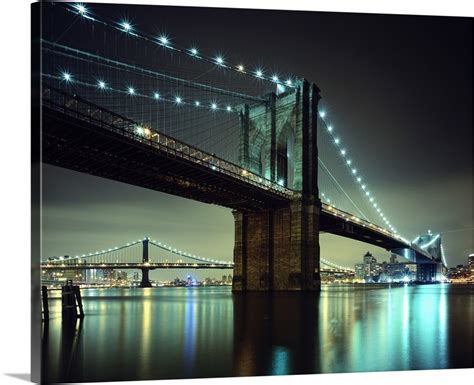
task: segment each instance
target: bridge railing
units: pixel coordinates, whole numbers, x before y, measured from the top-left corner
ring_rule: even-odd
[[[179,157],[207,167],[211,169],[230,176],[290,199],[299,193],[271,181],[234,164],[171,137],[112,112],[85,100],[78,96],[66,93],[53,87],[48,86],[43,89],[42,102],[52,108],[71,116],[120,134],[129,138],[149,145]]]

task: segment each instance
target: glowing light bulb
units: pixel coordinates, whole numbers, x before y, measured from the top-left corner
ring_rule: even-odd
[[[132,28],[131,24],[127,21],[123,21],[121,24],[122,27],[125,32],[129,32],[133,29]]]
[[[67,72],[63,72],[62,75],[63,80],[67,82],[69,82],[73,79],[72,78],[71,74]]]
[[[161,35],[158,39],[161,44],[165,46],[167,46],[169,44],[169,40],[167,36],[165,35]]]
[[[357,171],[354,167],[354,169],[352,169],[352,173],[355,174],[357,173]]]
[[[160,99],[160,94],[157,92],[155,92],[154,95],[154,99],[156,99],[156,100]]]
[[[346,150],[344,149],[341,150],[341,155],[345,156],[344,155],[346,154]]]
[[[224,61],[224,60],[221,56],[217,56],[215,59],[216,63],[220,65],[223,65]]]
[[[200,106],[200,102],[199,101],[195,101],[195,106]]]
[[[227,106],[226,109],[229,113],[232,109],[231,106]]]
[[[182,102],[182,98],[180,96],[176,96],[175,98],[175,102],[178,104],[181,104]]]
[[[333,128],[332,126],[328,126],[327,129],[329,132],[332,132]]]
[[[212,109],[215,110],[217,109],[217,104],[216,103],[212,103],[211,106]]]
[[[87,12],[87,9],[83,4],[79,3],[73,6],[77,11],[80,15],[84,16]]]
[[[289,79],[286,81],[286,85],[291,86],[292,86],[292,81],[293,80]]]
[[[255,73],[257,77],[261,78],[263,75],[263,73],[259,68]]]
[[[196,56],[198,54],[198,50],[195,48],[191,48],[190,51],[193,56]]]
[[[237,67],[238,71],[243,72],[244,70],[244,66],[242,65],[238,65]]]
[[[98,87],[101,89],[105,89],[106,87],[106,83],[104,81],[100,80],[98,82]]]
[[[129,87],[128,90],[128,94],[130,95],[134,95],[135,93],[135,89],[133,87]]]
[[[334,142],[336,143],[334,144],[339,144],[340,141],[339,138],[335,138]]]
[[[275,82],[279,82],[279,80],[278,76],[274,75],[272,77],[272,81]]]
[[[324,118],[326,115],[325,111],[320,111],[319,114],[321,118]]]

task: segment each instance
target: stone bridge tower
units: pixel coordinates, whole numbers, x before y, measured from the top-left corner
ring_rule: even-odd
[[[239,162],[241,166],[274,182],[299,192],[300,196],[286,205],[265,210],[250,212],[233,212],[235,220],[234,269],[233,291],[267,291],[271,290],[292,291],[314,291],[320,289],[319,261],[319,229],[320,203],[317,184],[318,176],[317,123],[319,95],[319,88],[305,80],[297,82],[297,89],[289,89],[278,94],[272,93],[267,96],[267,101],[253,106],[244,105],[241,109],[241,129]]]

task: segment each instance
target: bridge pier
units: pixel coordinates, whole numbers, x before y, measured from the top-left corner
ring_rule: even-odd
[[[234,211],[235,225],[234,272],[233,291],[320,291],[319,265],[320,261],[319,236],[319,226],[321,207],[318,190],[318,160],[317,137],[318,103],[320,99],[319,88],[305,80],[301,80],[294,91],[290,91],[277,95],[273,93],[269,95],[267,103],[243,108],[241,112],[242,125],[240,147],[240,161],[250,167],[251,171],[256,172],[275,183],[292,189],[300,194],[285,205],[254,212]]]
[[[144,264],[148,264],[149,262],[149,252],[148,254],[149,241],[148,237],[147,237],[143,239],[142,244],[142,263]],[[140,285],[141,288],[145,288],[152,287],[151,283],[149,279],[149,273],[150,269],[148,268],[141,268],[142,274],[142,279]]]
[[[320,291],[319,265],[320,261],[319,236],[319,220],[320,206],[318,202],[311,202],[295,201],[286,207],[250,213],[233,212],[235,220],[234,271],[233,292],[248,291]]]
[[[149,272],[150,270],[146,268],[143,268],[141,269],[142,273],[142,279],[140,285],[141,288],[145,288],[152,287],[151,283],[149,279]]]

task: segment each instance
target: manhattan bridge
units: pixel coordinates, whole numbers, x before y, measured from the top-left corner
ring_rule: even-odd
[[[149,270],[169,268],[212,268],[233,270],[233,290],[319,290],[320,274],[323,270],[344,271],[350,270],[320,256],[319,233],[329,233],[378,246],[428,269],[434,281],[446,265],[440,235],[421,236],[411,241],[401,235],[385,210],[376,191],[376,181],[367,180],[357,161],[357,150],[344,140],[344,131],[350,128],[337,126],[332,115],[338,109],[333,100],[330,113],[317,85],[302,77],[270,71],[266,65],[251,67],[229,55],[204,51],[193,45],[174,40],[171,34],[162,33],[155,35],[139,27],[139,20],[117,19],[95,12],[92,5],[55,3],[49,4],[60,17],[65,29],[49,31],[47,21],[44,35],[39,44],[42,61],[37,93],[41,96],[42,142],[41,162],[133,185],[231,209],[234,216],[235,238],[233,255],[217,260],[201,257],[147,237],[119,246],[71,257],[42,256],[42,270],[118,268],[142,270],[142,287],[150,286]],[[80,39],[71,39],[72,30]]]

